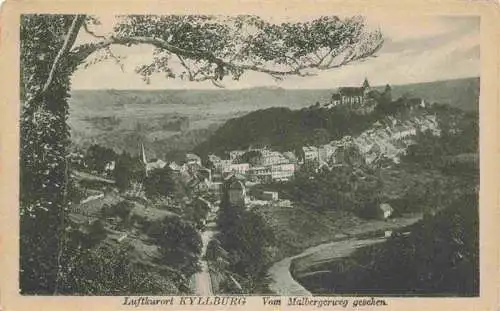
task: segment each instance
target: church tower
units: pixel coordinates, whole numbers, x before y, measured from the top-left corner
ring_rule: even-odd
[[[364,81],[362,85],[363,94],[366,100],[366,98],[371,89],[370,85],[367,78],[365,77]]]
[[[145,171],[146,176],[148,176],[148,169],[147,164],[148,164],[144,148],[143,144],[141,142],[141,155],[142,161],[144,165]]]
[[[362,85],[362,87],[364,90],[369,89],[370,89],[370,85],[367,78],[365,77],[364,81]]]

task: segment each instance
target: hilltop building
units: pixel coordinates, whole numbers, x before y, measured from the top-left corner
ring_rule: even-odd
[[[367,78],[366,77],[361,87],[340,87],[336,93],[332,94],[331,101],[325,106],[328,108],[332,108],[340,105],[351,108],[355,112],[363,114],[369,113],[374,110],[375,106],[374,99],[370,98],[371,88]]]

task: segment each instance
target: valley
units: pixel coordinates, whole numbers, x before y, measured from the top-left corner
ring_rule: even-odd
[[[156,282],[166,282],[178,292],[205,295],[229,293],[299,295],[313,293],[336,293],[339,287],[328,277],[342,271],[344,264],[356,274],[364,275],[351,260],[377,262],[379,246],[394,252],[412,230],[443,211],[449,211],[460,196],[477,194],[477,115],[471,102],[466,110],[406,94],[407,89],[421,91],[434,86],[423,84],[416,86],[394,86],[391,93],[375,86],[358,108],[353,103],[333,105],[330,90],[301,90],[255,89],[240,91],[187,92],[179,91],[111,91],[75,92],[70,120],[75,150],[71,160],[75,167],[74,175],[81,198],[72,209],[72,219],[88,230],[98,230],[104,239],[92,243],[117,249],[127,245],[133,263],[161,277]],[[446,82],[445,90],[457,90],[452,85],[479,80]],[[181,236],[183,247],[167,237],[172,234]],[[353,282],[350,288],[355,292],[359,289]],[[179,263],[177,256],[188,259]]]

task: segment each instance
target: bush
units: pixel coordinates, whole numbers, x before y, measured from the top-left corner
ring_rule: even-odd
[[[131,247],[126,245],[119,248],[114,248],[107,246],[103,246],[96,249],[87,250],[75,249],[66,250],[65,255],[62,276],[58,293],[65,295],[135,295],[139,294],[160,295],[175,295],[179,292],[173,281],[137,265],[131,262],[128,255]]]

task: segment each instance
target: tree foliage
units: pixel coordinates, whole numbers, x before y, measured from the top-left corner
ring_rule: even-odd
[[[371,56],[380,48],[383,42],[381,32],[367,30],[362,17],[353,17],[342,20],[337,17],[323,17],[307,22],[273,24],[255,16],[244,15],[229,17],[199,15],[143,16],[126,16],[115,28],[116,35],[104,44],[136,44],[147,43],[157,47],[153,62],[139,67],[137,71],[143,75],[147,82],[153,72],[163,72],[168,77],[174,78],[178,75],[171,69],[174,59],[182,65],[184,69],[178,77],[191,81],[201,81],[209,79],[215,82],[221,80],[226,76],[238,80],[244,72],[249,70],[271,74],[275,78],[280,79],[287,75],[308,75],[307,69],[332,69],[356,60]]]
[[[174,172],[168,167],[160,169],[155,169],[149,172],[148,175],[144,181],[144,187],[145,193],[147,197],[152,198],[160,196],[165,196],[172,195],[176,194],[178,189],[180,188],[179,181],[174,174]]]
[[[228,120],[224,125],[217,129],[213,135],[206,141],[195,147],[197,154],[204,155],[212,152],[222,155],[225,150],[243,150],[250,147],[265,146],[271,146],[278,151],[300,151],[303,145],[321,145],[341,138],[346,135],[356,135],[369,128],[381,116],[374,114],[362,115],[353,113],[347,108],[340,106],[330,109],[313,107],[296,110],[280,107],[276,107],[254,111],[244,116]]]
[[[166,262],[171,266],[181,271],[187,279],[198,271],[198,258],[201,253],[202,242],[199,234],[194,225],[184,220],[177,216],[172,217],[166,217],[159,221],[153,222],[147,230],[147,234],[152,238],[159,247],[162,261]]]
[[[95,144],[92,144],[87,150],[85,158],[87,165],[90,170],[94,170],[100,173],[104,172],[107,164],[111,162],[116,160],[117,155],[112,149]]]
[[[371,218],[375,216],[377,207],[381,200],[382,182],[380,175],[376,170],[364,165],[353,165],[347,164],[342,166],[333,168],[332,170],[324,169],[317,173],[305,172],[299,172],[296,177],[290,184],[287,191],[293,200],[299,202],[308,208],[318,211],[340,211],[351,212],[359,216]]]
[[[21,216],[20,237],[20,280],[22,293],[31,293],[48,294],[56,291],[57,269],[60,256],[61,234],[64,224],[64,214],[67,207],[66,196],[68,177],[66,155],[69,142],[69,132],[66,122],[68,111],[67,102],[69,87],[69,72],[60,72],[52,78],[54,82],[41,96],[35,96],[44,88],[50,74],[53,61],[63,44],[66,32],[72,23],[72,16],[62,15],[23,15],[21,22],[21,100],[23,104],[21,108],[20,179],[20,212]]]
[[[245,210],[239,206],[232,206],[229,202],[226,194],[222,200],[217,221],[217,225],[219,232],[214,239],[218,242],[211,243],[210,248],[209,255],[213,264],[223,270],[228,275],[232,275],[237,276],[243,284],[245,293],[253,293],[260,292],[261,287],[267,275],[267,270],[271,261],[270,247],[275,245],[275,239],[273,234],[268,225],[260,215],[252,211]]]
[[[124,152],[118,156],[113,174],[116,184],[116,185],[120,191],[124,191],[128,189],[133,181],[141,181],[145,178],[144,165],[137,157],[133,157],[126,152]]]

